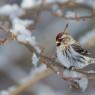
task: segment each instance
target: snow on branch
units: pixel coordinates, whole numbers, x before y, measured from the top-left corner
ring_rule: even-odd
[[[7,4],[5,5],[0,7],[0,11],[1,9],[0,14],[0,15],[5,16],[9,16],[10,19],[12,19],[19,16],[24,14],[24,12],[17,4],[9,5],[11,4]]]
[[[88,76],[85,75],[89,73],[79,70],[74,70],[67,72],[66,69],[64,73],[64,67],[59,66],[57,65],[56,56],[55,58],[51,58],[47,56],[43,55],[42,50],[40,49],[36,40],[36,38],[32,33],[32,31],[27,28],[30,24],[32,27],[35,23],[35,19],[23,19],[19,17],[23,17],[23,15],[26,15],[26,11],[29,10],[33,11],[34,9],[38,9],[40,12],[45,10],[49,10],[52,14],[58,17],[63,17],[64,19],[73,20],[87,19],[95,17],[95,12],[94,14],[93,10],[95,10],[95,6],[92,2],[92,0],[87,0],[89,1],[85,3],[85,0],[78,0],[74,1],[64,0],[23,0],[20,6],[16,5],[17,4],[11,5],[8,4],[1,7],[0,8],[0,16],[8,16],[10,20],[12,25],[10,29],[7,30],[6,27],[4,30],[4,26],[0,26],[5,32],[9,32],[11,35],[9,39],[5,39],[0,41],[1,44],[3,44],[7,41],[11,39],[11,40],[15,40],[20,43],[24,45],[27,48],[32,51],[33,55],[31,56],[32,62],[36,67],[37,63],[43,64],[45,65],[42,65],[38,68],[31,70],[30,75],[32,74],[34,76],[26,78],[22,84],[14,89],[11,93],[11,95],[16,95],[20,93],[25,90],[33,84],[50,75],[51,74],[53,74],[53,71],[59,75],[57,76],[59,76],[64,79],[71,80],[76,80],[79,84],[81,89],[82,88],[84,90],[86,89],[88,82],[85,78],[88,78],[88,77]],[[91,8],[92,12],[89,16],[82,16],[78,15],[74,12],[69,10],[70,11],[66,11],[66,13],[64,13],[64,9],[65,7],[69,8],[73,8],[74,9],[78,7],[88,8],[89,10],[88,6],[92,7]],[[2,91],[3,94],[0,95],[10,95],[10,92],[6,90],[7,91]],[[88,41],[87,43],[84,38],[80,41],[83,42],[83,45],[87,45]],[[62,75],[60,76],[60,69],[62,69]],[[86,36],[89,41],[90,39],[88,36],[87,36]],[[83,85],[83,83],[84,79],[85,80],[84,84],[86,85]],[[91,35],[91,39],[92,38],[93,32]],[[82,78],[83,80],[78,80]],[[84,6],[81,5],[85,4],[84,5]],[[91,79],[91,77],[89,77],[89,78]],[[64,75],[66,76],[61,76]],[[88,3],[89,2],[91,3]],[[48,69],[49,68],[51,69]]]

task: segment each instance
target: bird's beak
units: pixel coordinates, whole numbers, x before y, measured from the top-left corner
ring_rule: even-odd
[[[60,42],[57,41],[56,44],[58,46],[60,46]]]
[[[60,42],[56,41],[56,45],[57,44]]]

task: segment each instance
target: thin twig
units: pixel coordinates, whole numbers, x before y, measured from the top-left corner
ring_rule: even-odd
[[[77,21],[82,20],[95,18],[95,14],[90,15],[86,16],[78,16],[72,17],[60,16],[53,14],[55,16],[68,20],[79,20]]]
[[[17,95],[26,90],[31,86],[41,80],[47,77],[48,76],[53,74],[53,71],[49,69],[46,70],[40,73],[35,75],[32,79],[21,85],[17,87],[15,91],[14,91],[9,95]]]
[[[60,68],[62,66],[60,66],[56,64],[57,62],[52,58],[50,58],[41,54],[37,54],[41,57],[43,57],[41,58],[45,60],[45,64],[50,68],[53,70],[48,69],[40,73],[35,75],[35,77],[34,77],[30,80],[25,83],[18,86],[15,91],[12,92],[11,95],[17,95],[26,90],[31,86],[41,80],[54,73],[53,71],[55,71],[57,74],[57,70],[56,72],[54,68],[52,67],[57,66]],[[93,14],[89,16],[82,16],[68,17],[63,16],[64,19],[69,20],[79,20],[84,19],[82,20],[87,19],[94,18],[95,16],[95,14]],[[0,25],[0,29],[1,28],[6,32],[11,32],[2,26],[3,27],[1,27]],[[73,6],[76,7],[75,4],[74,6],[75,2],[72,6],[71,2],[70,5],[69,3],[67,7],[71,6],[72,8]],[[78,72],[86,74],[86,72],[84,72],[76,70]],[[69,78],[68,76],[68,79],[72,79],[72,80],[76,78],[70,78],[72,77]],[[32,49],[29,50],[33,51],[35,50],[31,50],[33,49],[30,45],[30,49],[31,47]],[[95,79],[95,77],[88,77],[91,78]],[[5,44],[6,39],[4,42]],[[26,46],[28,45],[23,44]],[[37,24],[36,21],[35,24]]]

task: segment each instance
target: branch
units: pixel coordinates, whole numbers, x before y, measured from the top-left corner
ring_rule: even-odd
[[[41,54],[38,54],[35,50],[36,49],[33,49],[30,45],[26,45],[29,43],[25,44],[20,42],[22,44],[26,47],[31,51],[32,51],[36,52],[37,55],[41,57],[40,63],[42,63],[42,62],[47,65],[50,69],[48,69],[44,71],[41,73],[37,74],[30,80],[25,83],[18,86],[15,90],[15,91],[12,92],[11,95],[16,95],[26,90],[32,85],[45,78],[50,75],[54,73],[54,72],[57,73],[59,72],[58,69],[64,68],[62,67],[56,64],[59,64],[52,58],[50,58]],[[67,20],[79,20],[83,19],[81,20],[93,18],[95,17],[95,15],[93,12],[91,15],[87,16],[80,16],[76,14],[75,13],[75,17],[68,17],[64,15],[64,14],[63,12],[61,16],[58,14],[55,16],[60,17],[61,17]],[[67,2],[67,7],[65,3],[62,5],[61,4],[61,8],[59,5],[59,8],[63,10],[65,6],[67,8],[71,8],[75,9],[77,6],[78,8],[82,5],[72,2]],[[15,41],[19,42],[13,34],[11,34],[11,35],[8,39],[2,40],[0,42],[2,44],[6,43],[7,41],[11,39],[12,40],[17,40]],[[74,70],[72,71],[76,71],[80,73],[87,74],[89,73],[79,70]],[[10,31],[5,28],[0,26],[0,28],[2,28],[5,32],[9,32]],[[51,8],[53,5],[52,3],[51,6],[48,6],[48,4],[47,4],[48,8],[44,8],[47,10],[50,9],[51,12]],[[35,21],[34,26],[36,26],[38,20],[39,19],[36,19],[37,21]],[[77,78],[73,78],[69,77],[70,78],[65,78],[69,80],[71,79],[72,80]],[[42,11],[45,9],[43,8],[40,10]],[[57,13],[51,13],[54,15]],[[89,79],[92,79],[92,77],[89,77]],[[39,14],[38,14],[37,18],[38,18]],[[56,66],[57,68],[57,69],[55,68]],[[52,71],[50,70],[51,68],[52,70]],[[40,7],[35,7],[38,8]],[[86,8],[88,7],[83,7]],[[64,79],[63,76],[62,78]],[[93,79],[95,79],[94,77]]]
[[[67,17],[63,16],[64,19],[69,20],[79,20],[77,21],[82,20],[95,18],[95,14],[92,14],[88,16],[79,16],[71,17]]]
[[[11,94],[9,95],[17,95],[26,90],[32,85],[45,78],[54,73],[53,72],[53,71],[49,69],[46,70],[41,73],[35,75],[32,79],[21,85],[17,87],[15,91],[11,92]]]

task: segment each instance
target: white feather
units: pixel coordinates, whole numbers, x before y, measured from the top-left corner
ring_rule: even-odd
[[[63,47],[59,46],[61,47],[57,47],[56,52],[57,52],[57,56],[58,60],[60,63],[61,64],[68,68],[74,66],[72,67],[80,68],[78,69],[86,67],[88,65],[88,61],[86,61],[84,56],[79,54],[80,53],[77,53],[72,47],[68,47],[70,48],[69,51],[67,51],[68,56],[65,56],[63,52],[64,52],[64,51]],[[81,58],[82,56],[83,58],[84,59]],[[79,58],[78,59],[78,57],[79,57]],[[80,60],[80,61],[79,62],[79,60]]]
[[[60,48],[57,48],[56,53],[57,51],[57,55],[58,61],[66,67],[68,68],[72,65],[71,64],[67,58],[63,55],[63,53]]]

